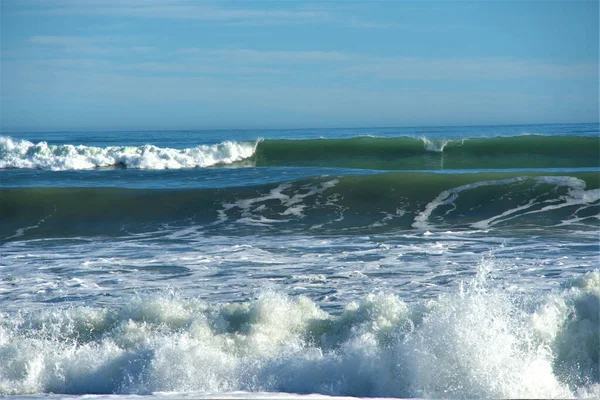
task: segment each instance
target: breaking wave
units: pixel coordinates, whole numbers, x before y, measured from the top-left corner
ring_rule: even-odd
[[[79,145],[50,145],[45,142],[35,144],[26,140],[15,140],[8,137],[0,136],[0,169],[38,169],[58,171],[63,170],[78,170],[118,166],[135,169],[151,169],[155,170],[206,167],[231,164],[251,157],[255,153],[256,143],[240,143],[228,141],[213,145],[203,145],[193,148],[183,149],[161,148],[153,145],[96,147]]]
[[[184,149],[161,148],[153,145],[97,147],[70,144],[50,145],[45,142],[36,143],[0,136],[0,169],[77,170],[120,166],[135,169],[178,169],[229,165],[245,160],[244,166],[271,166],[332,167],[383,170],[497,169],[518,168],[586,168],[600,166],[600,138],[590,136],[560,136],[522,135],[524,136],[436,140],[423,138],[401,137],[385,138],[364,136],[345,139],[308,139],[298,140],[276,139],[260,139],[255,142],[234,142],[230,141]]]
[[[596,270],[574,280],[568,285],[552,293],[540,294],[513,292],[493,282],[493,260],[484,260],[478,267],[478,275],[472,280],[463,284],[457,293],[443,295],[435,300],[406,303],[398,295],[380,293],[368,295],[360,301],[349,303],[340,314],[328,314],[306,297],[291,297],[274,291],[262,291],[253,300],[241,303],[211,304],[170,293],[136,296],[129,304],[117,309],[83,307],[57,308],[0,315],[0,395],[15,395],[37,393],[95,394],[109,393],[146,394],[161,391],[217,393],[236,391],[257,392],[319,393],[329,395],[458,398],[553,398],[594,397],[599,394],[599,340],[600,272]]]

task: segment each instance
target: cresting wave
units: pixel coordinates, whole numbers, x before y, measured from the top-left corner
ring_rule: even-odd
[[[43,142],[37,144],[24,140],[16,140],[0,135],[0,169],[25,169],[76,170],[119,166],[136,169],[169,169],[196,168],[235,164],[244,161],[240,166],[312,166],[391,170],[487,169],[518,168],[571,168],[600,166],[600,138],[589,136],[558,136],[524,135],[522,136],[439,140],[405,137],[386,138],[370,137],[358,137],[346,139],[307,139],[301,140],[269,139],[252,142],[228,142],[185,149],[162,148],[151,145],[101,148],[85,146],[63,145],[49,145]]]
[[[212,230],[237,234],[264,234],[296,231],[331,234],[374,233],[394,230],[497,229],[545,229],[567,227],[597,231],[600,218],[600,176],[596,172],[560,173],[495,173],[449,174],[395,172],[373,175],[319,177],[268,185],[211,189],[146,190],[111,188],[8,188],[0,190],[0,239],[14,239],[107,234],[114,235],[124,232],[152,231],[165,227],[197,226],[209,234]]]
[[[278,165],[337,167],[388,170],[484,169],[517,168],[599,167],[600,137],[589,137],[524,135],[522,136],[458,139],[449,140],[403,137],[389,138],[367,137],[358,137],[347,139],[278,140],[266,140],[258,145],[255,155],[256,165],[274,166]]]
[[[111,393],[144,394],[160,391],[218,393],[234,391],[261,392],[318,393],[330,395],[453,398],[547,398],[597,397],[600,393],[599,370],[599,349],[600,271],[596,270],[577,278],[561,289],[547,294],[514,292],[493,283],[493,260],[484,260],[478,267],[477,278],[463,284],[457,293],[443,295],[435,300],[407,303],[394,294],[373,294],[350,304],[338,315],[328,314],[306,297],[291,297],[272,291],[262,291],[254,300],[243,303],[211,304],[170,293],[138,296],[121,308],[66,307],[0,315],[0,395],[16,395],[34,393],[93,394]]]
[[[157,170],[205,167],[230,164],[247,159],[255,153],[256,143],[239,143],[228,141],[213,145],[202,145],[194,148],[182,149],[160,148],[152,145],[136,146],[113,146],[104,148],[78,145],[48,145],[45,141],[35,144],[26,140],[14,140],[8,137],[0,136],[0,169],[39,169],[59,171],[64,170],[78,170],[118,166],[135,169],[153,169]]]

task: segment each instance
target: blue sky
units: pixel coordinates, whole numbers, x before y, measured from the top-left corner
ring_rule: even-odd
[[[599,1],[472,1],[370,1],[305,2],[301,1],[229,2],[147,0],[31,1],[1,0],[1,50],[0,127],[3,131],[285,128],[507,124],[569,122],[595,122],[599,120]]]

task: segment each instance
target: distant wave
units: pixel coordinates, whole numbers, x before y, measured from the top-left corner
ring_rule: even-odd
[[[257,166],[312,166],[391,170],[483,169],[506,168],[557,168],[596,167],[600,166],[600,138],[587,136],[562,136],[518,135],[520,136],[456,139],[439,139],[404,137],[387,138],[362,136],[348,139],[266,140],[258,145],[254,158]]]
[[[519,135],[521,136],[457,139],[437,139],[402,137],[387,138],[363,136],[346,139],[306,139],[300,140],[278,139],[260,139],[255,142],[240,142],[226,141],[219,144],[205,145],[184,149],[161,148],[150,144],[142,146],[103,147],[77,146],[68,144],[52,145],[42,142],[35,144],[26,140],[15,140],[9,137],[0,136],[0,169],[10,169],[76,170],[111,167],[121,167],[135,169],[168,169],[199,168],[233,164],[245,161],[241,166],[282,166],[354,168],[380,170],[500,169],[505,168],[571,168],[600,166],[600,138],[588,136],[561,136]]]
[[[150,144],[142,146],[123,146],[97,147],[67,144],[61,145],[50,145],[45,142],[35,144],[26,140],[15,140],[9,137],[0,136],[0,169],[38,169],[59,171],[64,170],[79,170],[108,167],[122,167],[134,169],[147,169],[156,170],[207,167],[225,164],[231,164],[251,157],[255,153],[256,143],[240,143],[229,141],[212,145],[202,145],[197,147],[184,149],[161,148]]]

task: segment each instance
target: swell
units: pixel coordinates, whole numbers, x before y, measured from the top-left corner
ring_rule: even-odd
[[[170,189],[72,188],[0,188],[0,237],[5,240],[25,238],[88,235],[115,235],[173,227],[197,226],[208,232],[226,231],[233,234],[280,234],[289,231],[308,231],[331,234],[366,233],[399,229],[404,230],[527,228],[577,227],[593,230],[597,229],[600,210],[600,175],[594,172],[561,173],[521,172],[453,174],[395,172],[370,175],[316,177],[277,184],[209,189]]]
[[[447,140],[403,137],[397,138],[382,138],[360,137],[348,139],[282,140],[269,140],[259,143],[255,156],[257,166],[289,165],[294,166],[317,166],[396,170],[480,169],[522,168],[599,167],[600,147],[600,139],[596,137],[581,137],[525,135],[524,136],[458,139]]]
[[[239,167],[256,166],[300,166],[353,168],[383,170],[433,170],[531,168],[579,168],[600,166],[600,138],[591,136],[558,136],[525,135],[521,136],[457,139],[434,139],[403,137],[384,138],[372,137],[357,137],[346,139],[306,139],[302,140],[268,139],[255,142],[238,142],[228,141],[218,144],[182,149],[163,148],[151,145],[98,147],[69,145],[50,145],[44,142],[37,143],[0,136],[0,169],[24,169],[73,170],[118,167],[136,169],[167,169],[200,168],[231,165]]]

